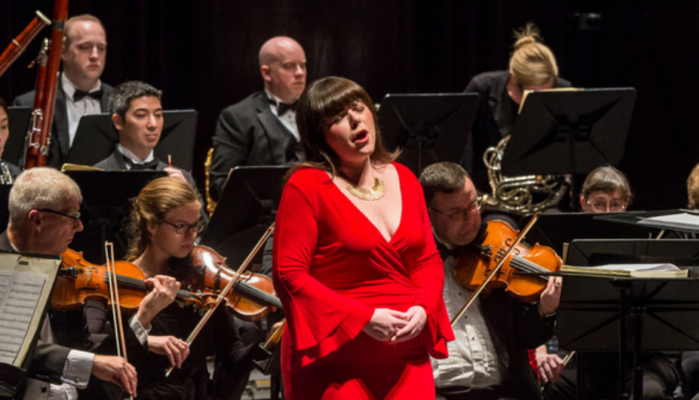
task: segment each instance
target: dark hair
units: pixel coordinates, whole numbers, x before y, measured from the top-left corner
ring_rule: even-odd
[[[150,85],[140,81],[128,81],[116,87],[110,97],[109,102],[109,110],[110,114],[117,114],[124,120],[128,109],[132,100],[138,98],[148,96],[157,97],[160,101],[162,96],[162,91],[158,90]]]
[[[176,177],[161,177],[150,182],[143,188],[137,197],[132,200],[132,207],[129,224],[126,229],[129,240],[129,246],[126,259],[132,261],[138,258],[150,244],[152,239],[147,227],[148,221],[158,224],[162,223],[170,212],[175,208],[195,202],[200,203],[196,191],[186,182]]]
[[[8,109],[7,108],[8,106],[5,100],[1,97],[0,98],[0,108],[4,109],[5,113],[8,113]]]
[[[628,180],[624,174],[616,168],[609,166],[603,166],[597,168],[588,174],[582,188],[582,193],[583,199],[587,200],[592,192],[599,191],[607,193],[612,193],[619,190],[626,200],[631,200],[632,194]]]
[[[441,162],[432,164],[425,168],[420,175],[419,181],[422,186],[427,206],[429,205],[437,192],[449,194],[453,193],[460,189],[464,186],[466,178],[470,178],[468,174],[462,166],[452,162]]]
[[[375,122],[377,121],[376,110],[371,98],[362,87],[351,80],[339,77],[332,76],[315,81],[304,90],[297,103],[296,119],[305,157],[305,161],[294,167],[287,175],[288,178],[299,167],[307,167],[325,170],[334,174],[341,161],[339,157],[326,142],[324,132],[327,119],[342,112],[355,101],[361,100],[371,112]],[[382,143],[380,130],[376,122],[375,127],[376,137],[374,151],[371,156],[372,163],[378,163],[382,164],[391,162],[397,158],[399,151],[389,152]]]

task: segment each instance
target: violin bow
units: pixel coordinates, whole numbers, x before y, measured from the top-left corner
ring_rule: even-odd
[[[213,307],[208,310],[200,320],[188,337],[186,341],[187,346],[190,346],[203,328],[219,305],[225,298],[227,294],[233,287],[241,275],[248,266],[254,257],[259,251],[272,233],[274,229],[274,223],[268,227],[268,228],[238,269],[236,278],[231,279],[219,294]],[[165,376],[168,377],[174,369],[172,365],[166,372]]]
[[[475,300],[479,294],[483,291],[485,287],[500,270],[503,264],[505,263],[512,252],[516,247],[524,238],[528,232],[533,226],[540,216],[541,212],[537,212],[525,227],[519,234],[515,241],[506,252],[499,263],[497,265],[486,278],[482,284],[472,293],[466,302],[453,318],[450,323],[453,327],[456,323],[463,315]]]
[[[113,243],[106,241],[105,244],[105,250],[107,273],[110,290],[110,296],[112,307],[113,322],[115,331],[119,335],[116,335],[116,344],[117,356],[122,357],[128,361],[126,347],[120,303],[120,298],[118,290],[116,270],[116,265],[115,261]],[[133,396],[129,396],[129,400],[133,400]]]

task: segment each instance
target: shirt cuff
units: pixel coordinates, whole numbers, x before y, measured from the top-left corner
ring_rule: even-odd
[[[134,315],[130,320],[129,324],[132,330],[142,345],[146,345],[147,343],[148,335],[153,326],[146,330]]]
[[[74,386],[79,389],[85,389],[88,385],[93,365],[94,358],[94,354],[92,353],[76,350],[71,350],[67,357],[61,377],[61,381]]]

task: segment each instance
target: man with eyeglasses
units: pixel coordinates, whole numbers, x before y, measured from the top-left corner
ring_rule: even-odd
[[[81,326],[81,312],[62,312],[52,311],[44,322],[39,340],[32,358],[30,377],[44,376],[47,380],[28,379],[24,395],[24,399],[59,398],[74,399],[78,398],[78,389],[89,399],[102,391],[100,383],[104,381],[115,383],[129,393],[135,395],[137,384],[136,370],[124,358],[96,353],[109,354],[113,347],[106,336],[93,337],[91,327]],[[79,212],[82,196],[79,187],[70,177],[52,168],[33,168],[20,174],[14,184],[9,197],[9,211],[10,217],[7,230],[0,235],[0,251],[60,255],[68,249],[75,233],[83,230]],[[129,354],[148,352],[147,341],[147,329],[153,316],[173,301],[180,285],[172,278],[158,277],[148,282],[154,286],[153,291],[144,298],[135,315],[129,322],[130,329],[125,329]],[[88,300],[85,313],[90,305]]]
[[[458,322],[453,326],[456,340],[449,343],[449,358],[432,362],[438,399],[541,399],[535,374],[529,362],[527,349],[533,349],[549,340],[553,334],[553,326],[560,293],[560,281],[551,278],[537,304],[528,304],[512,298],[503,290],[494,290],[488,294],[481,294]],[[420,176],[437,245],[444,261],[445,276],[444,297],[450,317],[454,316],[472,294],[457,281],[454,272],[457,257],[464,248],[476,245],[482,241],[485,230],[481,223],[480,207],[482,203],[470,178],[464,169],[456,163],[443,162],[429,165]]]

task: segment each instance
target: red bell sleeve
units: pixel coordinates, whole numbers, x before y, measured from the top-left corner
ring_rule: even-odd
[[[319,196],[323,180],[317,170],[298,170],[289,180],[284,189],[275,224],[273,259],[273,275],[275,288],[283,304],[294,350],[301,353],[301,365],[306,365],[319,358],[326,356],[357,336],[372,317],[374,310],[353,299],[343,296],[321,283],[310,274],[311,264],[318,241],[318,219],[316,203],[323,200]]]

